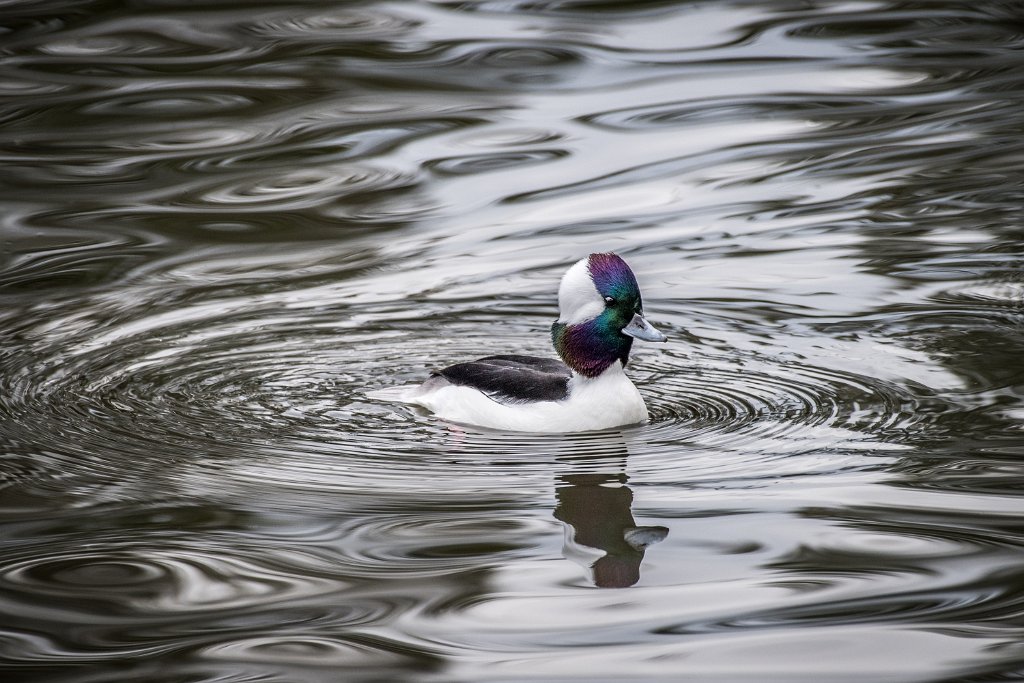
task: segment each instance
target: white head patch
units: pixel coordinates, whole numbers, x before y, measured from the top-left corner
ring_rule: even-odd
[[[559,315],[558,322],[570,325],[581,323],[599,316],[605,310],[605,302],[595,286],[589,270],[589,257],[576,262],[565,274],[561,280],[558,293],[559,309]]]

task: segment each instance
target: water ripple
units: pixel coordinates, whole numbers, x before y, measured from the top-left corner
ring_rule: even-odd
[[[176,95],[172,92],[164,91],[157,97],[150,95],[134,95],[117,98],[110,98],[103,101],[87,104],[78,110],[83,114],[101,117],[114,116],[163,116],[176,118],[185,115],[214,115],[251,107],[257,102],[254,98],[238,93],[197,93],[190,89]]]
[[[428,495],[436,500],[464,497],[470,491],[510,489],[530,498],[550,487],[552,457],[622,457],[640,447],[632,465],[651,480],[678,476],[682,465],[693,481],[760,478],[864,466],[854,452],[902,449],[910,433],[924,430],[935,411],[922,409],[922,398],[897,384],[768,355],[746,354],[743,363],[698,344],[681,355],[671,350],[637,361],[636,371],[652,415],[651,426],[588,436],[521,437],[452,426],[412,410],[368,401],[363,393],[381,384],[422,379],[429,365],[481,354],[475,323],[448,324],[453,340],[427,359],[414,327],[428,329],[446,319],[441,307],[412,324],[399,305],[345,303],[344,289],[331,293],[334,304],[322,299],[303,304],[303,295],[287,288],[254,298],[225,296],[189,305],[187,299],[157,301],[162,292],[139,289],[132,297],[112,296],[94,309],[47,313],[47,324],[27,322],[13,330],[22,341],[21,353],[8,359],[2,405],[20,418],[16,438],[29,442],[40,438],[31,427],[46,415],[49,424],[60,424],[62,446],[17,477],[22,486],[34,476],[42,486],[60,470],[86,485],[97,476],[113,477],[121,454],[173,449],[186,461],[190,452],[211,449],[225,454],[259,451],[262,457],[224,469],[217,459],[194,463],[176,486],[194,487],[214,471],[223,494],[239,493],[273,479],[280,488],[316,495],[341,492],[360,494],[382,489],[417,491],[421,476],[439,476],[448,483]],[[137,457],[106,495],[132,498],[160,463]],[[679,446],[723,451],[716,463],[677,461]],[[824,449],[837,453],[833,459],[792,459]],[[479,537],[470,544],[499,551]],[[83,447],[97,456],[71,455]],[[451,467],[461,461],[485,466]],[[190,280],[205,277],[199,271],[187,274]],[[384,332],[400,321],[402,331]],[[571,472],[571,459],[560,466]]]
[[[264,18],[244,28],[256,36],[305,42],[324,41],[356,41],[360,42],[381,40],[394,41],[405,36],[423,23],[413,18],[371,7],[355,7],[351,8],[339,8],[326,12],[316,12],[298,16],[294,13]]]
[[[469,175],[477,173],[514,168],[546,162],[565,157],[568,153],[563,150],[532,150],[524,151],[454,157],[432,160],[425,165],[436,173],[446,175]]]
[[[66,619],[87,619],[99,605],[108,612],[107,623],[121,623],[125,614],[143,615],[182,614],[198,611],[227,610],[301,598],[341,590],[345,583],[312,577],[297,578],[294,558],[285,566],[276,568],[265,560],[249,557],[234,547],[230,557],[219,558],[212,556],[210,547],[199,553],[169,544],[163,549],[95,548],[92,552],[71,549],[62,553],[40,553],[36,547],[29,558],[8,557],[0,577],[0,583],[30,604],[34,596],[60,596],[68,602],[59,608]],[[74,601],[84,593],[88,594],[88,600]],[[7,601],[6,610],[19,609]]]
[[[690,441],[719,446],[736,439],[775,439],[779,447],[788,439],[791,447],[817,448],[830,442],[833,447],[850,439],[870,441],[875,448],[881,446],[874,438],[898,427],[903,436],[911,429],[919,405],[915,396],[902,387],[876,379],[791,361],[763,360],[748,356],[741,365],[733,358],[703,357],[690,372],[679,372],[677,363],[652,362],[648,369],[653,375],[652,418],[657,428],[666,428],[665,422],[680,424]]]
[[[343,169],[292,171],[264,179],[256,179],[225,187],[206,190],[196,199],[207,206],[231,205],[225,209],[234,210],[236,205],[272,205],[277,210],[284,208],[298,208],[307,204],[352,194],[371,192],[408,186],[412,179],[397,171],[368,167],[351,166]]]

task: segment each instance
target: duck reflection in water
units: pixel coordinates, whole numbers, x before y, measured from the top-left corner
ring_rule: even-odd
[[[637,526],[631,511],[633,495],[626,483],[629,477],[620,469],[610,473],[577,473],[560,475],[556,481],[556,493],[557,505],[553,516],[567,525],[564,553],[567,558],[584,565],[588,570],[595,585],[599,587],[628,587],[638,583],[640,576],[640,567],[647,547],[663,540],[668,535],[668,528],[661,526]]]

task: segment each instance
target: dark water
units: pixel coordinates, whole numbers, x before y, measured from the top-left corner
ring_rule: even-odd
[[[199,4],[167,2],[6,2],[0,8],[0,415],[0,678],[5,681],[947,681],[1024,681],[1024,13],[1017,2],[419,2]],[[618,250],[638,272],[649,316],[673,341],[636,350],[632,374],[651,408],[652,424],[609,433],[540,437],[454,428],[422,414],[366,400],[363,391],[420,379],[431,367],[509,349],[545,354],[558,277],[569,264],[592,250]]]

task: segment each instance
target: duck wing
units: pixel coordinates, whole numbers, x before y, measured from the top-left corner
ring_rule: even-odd
[[[454,365],[432,373],[432,377],[441,377],[451,384],[475,388],[494,400],[503,403],[519,403],[562,400],[568,397],[568,383],[572,373],[567,366],[558,360],[519,355],[497,355]]]

